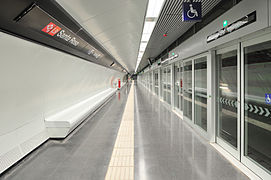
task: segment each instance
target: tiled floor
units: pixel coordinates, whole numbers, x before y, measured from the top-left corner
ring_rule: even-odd
[[[45,179],[56,180],[104,180],[105,178],[119,180],[121,179],[115,176],[111,178],[105,174],[113,173],[125,176],[124,172],[128,174],[127,179],[146,180],[242,180],[249,179],[231,164],[210,145],[209,143],[199,136],[170,110],[166,108],[160,100],[140,85],[135,85],[134,91],[131,91],[131,96],[126,105],[127,97],[129,92],[127,88],[122,89],[119,95],[116,96],[70,136],[64,140],[50,140],[37,150],[5,174],[0,178],[15,180],[41,180]],[[124,171],[120,171],[120,166]]]
[[[170,110],[165,107],[161,101],[142,86],[138,84],[135,88],[135,179],[138,180],[245,180],[249,178],[231,164],[206,141],[200,137],[185,123]]]
[[[76,129],[71,136],[63,140],[50,140],[31,154],[16,166],[2,176],[0,179],[15,180],[104,180],[110,160],[119,127],[127,100],[128,93],[130,88],[125,87],[118,93],[103,107],[79,129]]]
[[[134,85],[132,85],[131,88],[123,115],[118,134],[115,144],[110,162],[106,176],[105,180],[133,180],[134,178]]]

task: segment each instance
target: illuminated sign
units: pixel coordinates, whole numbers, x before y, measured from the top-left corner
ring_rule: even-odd
[[[163,61],[162,64],[168,64],[168,62],[178,57],[178,54],[175,54],[175,55],[168,58]]]
[[[98,58],[102,55],[98,53],[93,49],[89,50],[88,51],[88,55],[93,55],[95,58],[99,59]]]
[[[224,21],[223,22],[223,27],[226,27],[228,25],[228,21],[226,20]]]
[[[58,37],[68,42],[74,46],[77,46],[79,43],[76,39],[74,36],[73,38],[71,34],[67,34],[65,30],[60,30],[63,28],[59,28],[61,27],[55,25],[55,24],[51,22],[43,28],[42,31],[52,36],[55,36],[57,33],[57,37]]]
[[[202,3],[200,2],[183,2],[183,11],[182,20],[185,21],[200,21],[202,18]]]
[[[266,92],[265,96],[265,100],[266,104],[271,104],[271,94],[267,94]]]
[[[57,26],[53,23],[51,22],[41,30],[44,31],[42,32],[48,33],[54,28]]]
[[[79,33],[75,33],[55,19],[50,15],[38,6],[34,4],[28,11],[19,17],[21,18],[16,18],[16,22],[21,24],[21,25],[25,26],[33,31],[37,32],[44,36],[44,35],[48,37],[48,41],[52,41],[53,40],[58,42],[62,45],[72,48],[78,52],[82,53],[85,58],[87,58],[90,56],[96,59],[100,59],[105,55],[90,44],[81,38],[78,34]],[[57,45],[58,44],[54,42],[54,46],[59,46],[59,44]]]
[[[253,12],[242,18],[229,25],[224,27],[224,28],[211,35],[207,37],[207,43],[211,42],[230,33],[234,31],[242,28],[256,21],[256,11]]]
[[[53,36],[58,33],[61,29],[59,26],[56,26],[55,28],[51,30],[48,34],[52,36]]]

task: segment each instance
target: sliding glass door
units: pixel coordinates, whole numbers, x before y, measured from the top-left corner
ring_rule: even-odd
[[[243,145],[242,152],[242,160],[248,167],[252,168],[265,179],[271,179],[271,34],[259,38],[247,41],[242,44],[242,80],[243,84],[242,89],[242,145]]]
[[[153,71],[149,72],[149,80],[150,84],[149,89],[152,93],[153,89],[153,75],[152,77],[153,72],[151,72]]]
[[[238,79],[240,71],[240,60],[238,55],[239,51],[238,50],[238,45],[226,48],[217,51],[216,55],[217,91],[217,136],[217,142],[220,144],[234,156],[238,159],[240,159],[240,152],[238,135],[239,131],[240,123],[239,124],[240,119],[238,113],[240,112],[238,104],[239,100],[238,97],[239,93],[239,87],[240,82]]]
[[[213,131],[211,127],[211,84],[211,64],[212,66],[211,57],[211,53],[205,53],[184,61],[183,64],[182,75],[181,84],[183,96],[183,113],[184,119],[188,121],[199,133],[208,139],[211,138]]]
[[[207,131],[207,56],[203,56],[194,60],[194,112],[195,116],[194,118],[195,124],[196,124],[205,131]]]
[[[242,42],[237,45],[218,50],[216,53],[217,97],[217,115],[216,119],[217,125],[216,137],[217,143],[252,170],[264,179],[271,179],[271,93],[271,34]]]
[[[163,100],[169,104],[170,106],[171,104],[171,66],[166,66],[168,67],[164,67],[163,70],[163,77],[162,75],[163,82],[162,80],[163,86]]]
[[[179,110],[182,111],[183,109],[183,104],[182,83],[183,83],[182,76],[183,78],[182,71],[183,71],[182,62],[177,62],[179,63],[175,63],[174,68],[174,107]]]
[[[193,103],[192,96],[193,98],[192,92],[193,94],[192,87],[192,62],[191,60],[189,61],[184,62],[183,82],[183,112],[184,118],[188,119],[188,120],[192,121],[192,101]]]
[[[167,68],[163,68],[162,81],[163,93],[162,91],[163,95],[163,100],[166,101],[167,95]]]
[[[159,79],[158,74],[158,70],[155,70],[154,73],[154,91],[157,96],[159,95],[159,80],[158,77]]]
[[[169,105],[171,105],[171,66],[168,66],[167,69],[167,96],[166,100]]]

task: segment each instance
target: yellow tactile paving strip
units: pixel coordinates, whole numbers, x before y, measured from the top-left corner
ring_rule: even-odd
[[[131,89],[129,94],[124,112],[118,133],[114,148],[112,154],[110,162],[105,179],[106,180],[133,180],[134,178],[134,84],[132,84]]]

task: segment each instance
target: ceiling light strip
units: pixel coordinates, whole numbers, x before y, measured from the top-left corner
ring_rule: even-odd
[[[139,49],[137,62],[135,72],[136,72],[144,54],[146,48],[149,40],[154,29],[156,23],[161,11],[163,6],[165,2],[165,0],[149,0],[147,11],[144,23],[143,33],[142,34],[141,41]]]

